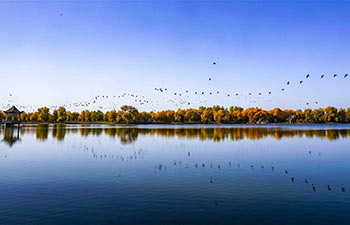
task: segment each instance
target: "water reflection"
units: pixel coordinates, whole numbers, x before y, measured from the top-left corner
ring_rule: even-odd
[[[20,130],[20,128],[16,127],[10,127],[12,128],[7,128],[3,130],[4,135],[3,133],[4,138],[1,140],[10,146],[11,148],[16,142],[21,141],[19,132]]]
[[[21,127],[21,134],[27,134],[35,133],[37,140],[44,141],[49,138],[49,133],[55,139],[59,141],[63,141],[66,135],[77,133],[83,137],[94,136],[99,136],[103,134],[113,138],[119,138],[120,142],[124,144],[129,144],[135,142],[139,135],[145,136],[147,135],[151,136],[172,137],[191,139],[210,140],[217,142],[225,140],[230,140],[235,141],[244,139],[257,140],[264,138],[272,138],[276,139],[300,137],[313,138],[318,138],[332,140],[336,140],[340,138],[350,138],[350,129],[313,129],[309,130],[305,129],[293,129],[277,127],[242,127],[228,128],[218,127],[186,128],[114,128],[102,127],[98,128],[84,127],[73,127],[60,124],[51,126],[46,124],[40,124],[34,129],[31,127]],[[13,131],[7,129],[4,133],[4,139],[13,144],[16,140],[13,135]]]
[[[309,219],[308,224],[342,224],[337,221],[347,221],[350,198],[349,194],[350,180],[348,172],[350,167],[349,141],[340,140],[350,137],[349,126],[292,127],[288,126],[270,127],[179,127],[152,126],[122,127],[93,127],[66,125],[52,125],[44,124],[36,126],[25,125],[19,129],[0,129],[0,138],[11,144],[11,140],[22,138],[21,143],[14,146],[0,143],[0,176],[1,184],[0,197],[3,203],[0,210],[8,213],[0,215],[1,224],[60,224],[63,212],[70,220],[63,223],[84,224],[109,224],[117,221],[121,224],[159,224],[159,220],[166,221],[170,224],[185,224],[193,220],[193,224],[215,224],[220,220],[224,224],[233,224],[232,217],[238,218],[236,224],[256,224],[260,218],[279,218],[279,221],[268,221],[262,224],[281,224],[293,218],[296,224]],[[256,220],[247,222],[247,215],[255,215]],[[20,216],[23,212],[30,216],[24,219]],[[326,221],[330,214],[336,221]]]

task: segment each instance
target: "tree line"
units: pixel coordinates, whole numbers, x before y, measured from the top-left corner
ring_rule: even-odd
[[[266,110],[259,108],[250,108],[244,109],[240,107],[234,106],[227,108],[220,106],[192,108],[188,109],[166,110],[155,112],[138,111],[135,107],[124,105],[118,111],[114,110],[103,112],[99,110],[95,111],[84,110],[80,112],[73,112],[67,111],[64,107],[60,107],[52,112],[46,107],[41,107],[35,112],[23,112],[20,116],[22,121],[37,123],[68,123],[72,122],[79,123],[93,123],[104,122],[120,124],[162,123],[197,123],[208,124],[212,123],[225,124],[257,124],[280,123],[350,123],[350,108],[346,109],[341,108],[339,109],[330,106],[325,108],[299,110],[281,109],[277,108],[270,110]],[[5,114],[0,111],[0,119],[5,118]]]

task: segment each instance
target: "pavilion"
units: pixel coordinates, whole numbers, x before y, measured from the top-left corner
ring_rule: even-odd
[[[15,125],[15,124],[19,126],[20,125],[22,121],[20,117],[20,115],[22,112],[18,110],[15,106],[12,106],[11,108],[3,112],[6,114],[6,119],[2,122],[6,125],[4,126],[9,126],[11,127]]]

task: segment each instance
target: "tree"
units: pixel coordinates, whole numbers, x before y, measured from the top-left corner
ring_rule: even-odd
[[[180,109],[175,113],[174,118],[176,122],[184,122],[185,112],[185,111]]]
[[[116,122],[117,113],[116,110],[114,110],[106,112],[106,120],[109,122]]]
[[[200,118],[201,118],[201,122],[205,123],[209,123],[213,121],[213,113],[211,109],[205,109],[201,115]]]
[[[123,120],[127,123],[133,122],[137,122],[138,116],[138,111],[135,107],[126,105],[122,105],[124,106],[120,106],[122,107],[120,108],[123,114],[122,115]]]
[[[218,123],[226,122],[225,119],[226,119],[225,115],[225,111],[222,109],[219,110],[214,112],[213,117],[214,121]]]
[[[200,120],[200,115],[199,115],[197,110],[193,109],[188,109],[185,111],[185,115],[184,117],[185,121],[190,122],[199,122]]]
[[[49,120],[49,108],[45,107],[41,107],[43,108],[40,108],[37,110],[38,112],[37,120],[40,122],[48,122]]]
[[[66,109],[63,107],[59,107],[57,111],[57,117],[56,121],[59,122],[65,122],[66,120]]]
[[[341,108],[341,110],[340,108],[335,119],[336,122],[341,123],[347,122],[346,114],[346,110]]]
[[[335,122],[335,120],[337,116],[337,109],[334,107],[328,106],[328,107],[324,109],[324,121],[329,122]],[[321,110],[320,108],[319,110]]]
[[[241,107],[235,106],[231,106],[229,109],[229,110],[231,113],[235,112],[239,111],[237,112],[242,112],[244,109]]]
[[[30,116],[29,120],[32,122],[36,122],[38,118],[38,115],[36,111],[34,114],[33,112]]]

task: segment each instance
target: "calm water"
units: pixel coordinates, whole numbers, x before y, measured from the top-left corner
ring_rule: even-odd
[[[64,126],[29,126],[16,130],[5,129],[0,130],[0,200],[0,224],[178,224],[350,224],[350,125],[264,126],[253,127],[245,126],[140,126],[127,128],[123,127],[93,126]]]

